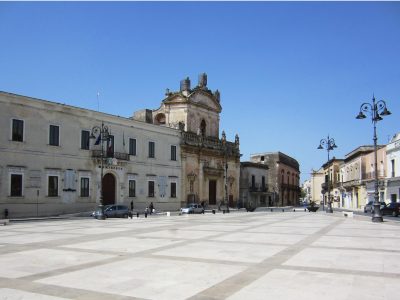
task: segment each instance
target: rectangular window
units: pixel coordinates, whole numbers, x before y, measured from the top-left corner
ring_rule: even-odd
[[[59,146],[59,126],[54,125],[50,125],[49,136],[49,145],[55,146]]]
[[[149,143],[149,158],[155,158],[155,143],[151,141]]]
[[[48,196],[51,197],[57,197],[58,195],[58,176],[48,176]]]
[[[89,178],[85,177],[81,177],[80,184],[80,196],[83,197],[89,197]]]
[[[148,197],[154,197],[154,181],[148,181]]]
[[[170,197],[172,198],[176,198],[176,182],[171,182],[171,193]]]
[[[134,139],[130,138],[129,141],[129,155],[136,156],[136,139]]]
[[[76,175],[75,171],[71,169],[67,169],[64,173],[64,191],[76,191]]]
[[[391,177],[395,177],[395,160],[393,160],[395,159],[391,160],[391,166],[392,172],[391,173]]]
[[[81,133],[81,149],[88,150],[89,150],[89,142],[90,132],[85,130],[82,130]]]
[[[21,197],[22,195],[22,174],[11,174],[11,189],[10,196],[13,197]]]
[[[177,160],[176,155],[176,147],[175,145],[171,145],[171,159],[172,161],[176,161]]]
[[[251,186],[254,190],[255,186],[255,177],[256,176],[252,175],[251,180]]]
[[[129,197],[136,197],[136,181],[134,180],[129,180]]]
[[[24,124],[23,120],[13,119],[12,122],[12,141],[16,141],[21,142],[23,141],[23,132]]]
[[[265,189],[265,176],[262,176],[262,189]]]
[[[114,157],[114,137],[113,135],[109,135],[108,139],[107,140],[107,157]]]

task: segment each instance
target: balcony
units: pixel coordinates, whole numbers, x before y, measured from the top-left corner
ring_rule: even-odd
[[[127,153],[116,152],[112,152],[104,151],[104,158],[115,158],[119,160],[122,160],[129,161],[129,154]],[[102,151],[100,150],[91,150],[91,157],[94,158],[98,159],[102,157]]]
[[[362,174],[362,179],[365,180],[371,180],[375,179],[375,172],[367,172]],[[378,178],[382,178],[386,177],[386,172],[384,170],[380,170],[379,172],[378,170]]]
[[[256,185],[249,185],[249,187],[248,188],[250,192],[267,193],[268,191],[268,187],[266,186],[262,186],[258,184],[254,184]]]
[[[182,132],[182,141],[184,145],[194,146],[198,147],[226,152],[227,155],[240,157],[239,145],[235,143],[227,141],[225,145],[223,144],[221,140],[215,137],[204,137],[195,133],[191,132]]]

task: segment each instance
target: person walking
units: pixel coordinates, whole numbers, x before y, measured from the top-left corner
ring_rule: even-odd
[[[154,206],[152,201],[149,206],[150,214],[150,216],[153,212]]]

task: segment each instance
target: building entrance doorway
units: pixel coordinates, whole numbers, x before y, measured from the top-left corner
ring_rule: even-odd
[[[234,205],[233,199],[233,195],[231,193],[229,196],[229,207],[233,207]]]
[[[216,205],[216,181],[214,180],[210,180],[209,183],[209,204],[212,205]]]
[[[102,182],[103,201],[103,205],[108,205],[115,204],[116,180],[114,176],[110,173],[104,175]]]

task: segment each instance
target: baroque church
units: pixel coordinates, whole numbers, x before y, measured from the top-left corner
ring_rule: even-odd
[[[180,90],[172,93],[168,88],[160,108],[153,110],[146,110],[135,113],[134,119],[143,121],[152,122],[157,125],[178,128],[181,133],[181,143],[180,148],[181,152],[182,174],[181,196],[182,204],[193,202],[202,203],[210,207],[218,207],[229,204],[230,207],[236,206],[239,199],[240,155],[238,134],[236,134],[234,142],[227,141],[226,135],[223,130],[220,138],[219,133],[219,124],[222,107],[220,101],[220,92],[216,89],[213,93],[207,86],[207,74],[203,73],[199,75],[198,84],[192,88],[190,79],[186,78],[180,82]]]

